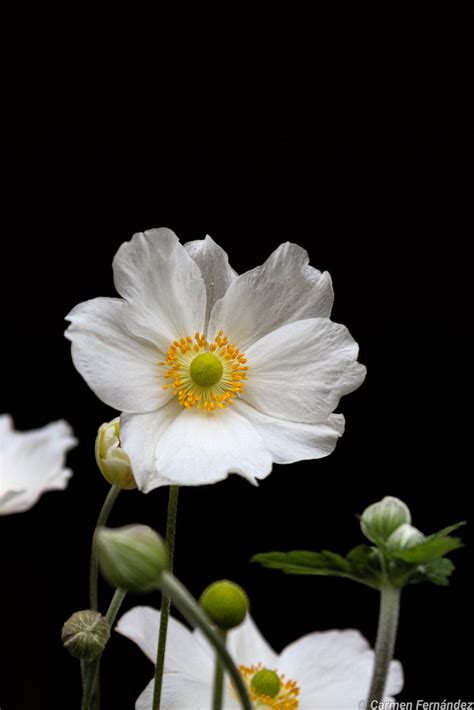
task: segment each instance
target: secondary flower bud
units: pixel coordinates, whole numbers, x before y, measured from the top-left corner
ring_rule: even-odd
[[[61,637],[64,646],[73,657],[85,660],[91,660],[97,657],[104,649],[110,637],[110,628],[108,623],[104,617],[98,612],[90,610],[86,610],[76,612],[66,621],[62,629]]]
[[[105,528],[99,529],[96,536],[99,563],[102,574],[112,586],[136,593],[148,592],[159,587],[161,574],[167,565],[167,556],[164,544],[160,536],[148,526],[140,525],[131,525],[115,529]]]
[[[200,598],[200,604],[211,620],[217,627],[226,630],[234,628],[240,625],[244,620],[249,607],[249,601],[246,593],[240,586],[228,580],[221,580],[213,583],[205,589]]]
[[[98,431],[95,444],[95,454],[97,464],[102,474],[111,485],[115,485],[123,489],[129,490],[137,487],[133,474],[131,464],[128,456],[121,447],[120,438],[120,419],[118,417],[110,422],[102,424]]]
[[[380,501],[369,506],[363,513],[361,517],[361,528],[364,535],[373,542],[381,540],[386,541],[397,528],[406,523],[411,523],[411,516],[410,511],[404,502],[395,497],[387,496]]]
[[[393,552],[411,548],[422,542],[426,539],[421,531],[409,524],[405,523],[396,529],[390,536],[387,541],[387,547]]]

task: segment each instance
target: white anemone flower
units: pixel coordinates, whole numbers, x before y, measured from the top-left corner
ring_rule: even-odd
[[[274,710],[355,710],[367,698],[374,659],[374,654],[365,638],[356,629],[334,630],[310,633],[290,644],[278,655],[263,638],[249,614],[241,626],[229,632],[226,642],[229,652],[244,677],[253,705],[263,709],[268,707]],[[171,617],[169,623],[162,692],[161,710],[207,710],[211,705],[215,661],[212,648],[198,631],[193,632]],[[156,641],[158,637],[160,613],[151,607],[141,606],[132,609],[121,618],[116,630],[136,643],[153,663],[156,657]],[[385,701],[394,701],[393,696],[401,691],[403,684],[402,666],[398,661],[392,661],[388,677]],[[223,710],[238,710],[241,706],[230,680],[225,680]],[[135,710],[152,710],[153,680],[136,701]],[[270,671],[263,683],[254,680],[258,672],[263,670]],[[263,686],[272,689],[273,697],[255,692]]]
[[[93,391],[108,405],[122,412],[120,429],[122,446],[131,460],[136,483],[145,492],[167,484],[194,485],[214,483],[236,472],[253,483],[268,476],[274,462],[283,464],[330,455],[344,430],[344,417],[333,413],[341,397],[357,388],[365,378],[365,368],[357,362],[358,346],[345,327],[329,320],[333,297],[330,275],[309,266],[307,252],[293,243],[279,245],[263,265],[239,275],[230,267],[226,253],[209,237],[182,245],[174,233],[166,228],[136,234],[120,247],[113,261],[114,283],[122,299],[98,298],[77,305],[66,318],[71,322],[65,334],[72,342],[72,361]]]
[[[67,452],[78,443],[68,423],[62,420],[51,423],[41,428],[29,431],[15,431],[10,415],[1,415],[0,420],[0,515],[23,512],[33,507],[44,492],[52,490],[61,490],[65,488],[72,472],[64,466]]]

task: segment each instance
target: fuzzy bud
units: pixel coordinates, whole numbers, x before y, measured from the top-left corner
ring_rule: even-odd
[[[102,474],[111,485],[115,485],[126,490],[135,489],[137,485],[134,478],[130,461],[128,456],[121,447],[120,436],[120,419],[118,417],[110,422],[102,424],[98,431],[95,444],[95,455],[97,464]]]
[[[364,535],[373,542],[381,541],[387,541],[391,534],[402,525],[411,523],[411,516],[410,511],[406,504],[397,498],[390,496],[386,496],[380,501],[369,506],[363,513],[361,517],[361,528]]]
[[[64,646],[73,657],[85,660],[91,660],[97,657],[104,649],[110,637],[110,627],[106,620],[100,613],[91,610],[77,611],[66,621],[62,629],[61,637]]]
[[[96,542],[100,568],[103,575],[111,585],[133,593],[143,593],[159,588],[161,574],[167,565],[167,556],[164,544],[160,536],[148,526],[140,525],[132,525],[114,529],[104,527],[99,529],[96,535]]]
[[[211,620],[218,628],[228,630],[239,626],[244,620],[249,607],[249,601],[247,595],[243,589],[235,583],[228,580],[224,580],[215,582],[206,588],[202,594],[199,601],[201,606]]]

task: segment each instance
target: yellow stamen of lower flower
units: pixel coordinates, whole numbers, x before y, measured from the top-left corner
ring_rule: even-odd
[[[226,408],[228,404],[234,404],[234,399],[244,391],[244,382],[247,378],[249,367],[245,364],[247,360],[234,343],[229,343],[228,337],[220,330],[213,342],[209,343],[204,333],[195,332],[194,338],[188,335],[172,342],[166,354],[166,361],[158,364],[166,369],[163,375],[166,381],[162,389],[172,388],[180,404],[187,409],[194,407],[209,413]]]
[[[257,707],[264,706],[277,710],[295,710],[299,705],[298,697],[300,690],[296,682],[292,680],[285,680],[284,674],[280,674],[275,671],[270,672],[260,664],[256,664],[249,667],[240,665],[239,669],[247,686],[249,694],[251,700]],[[256,692],[262,684],[258,682],[252,682],[255,678],[259,679],[262,675],[262,671],[266,671],[268,675],[273,674],[277,676],[280,683],[279,691],[274,696],[272,687],[272,696]]]

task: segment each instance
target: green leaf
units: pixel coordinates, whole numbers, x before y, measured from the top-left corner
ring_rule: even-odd
[[[450,552],[463,546],[463,544],[460,538],[446,537],[437,537],[425,540],[412,548],[393,553],[393,557],[400,559],[411,564],[423,564],[442,557]]]
[[[440,538],[441,537],[445,537],[449,535],[456,530],[465,525],[466,525],[466,521],[461,521],[461,522],[446,527],[426,537],[427,541]]]
[[[416,583],[426,581],[442,586],[447,586],[449,583],[449,578],[456,567],[449,558],[439,558],[420,568],[418,573],[409,581],[412,583]]]

